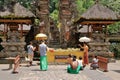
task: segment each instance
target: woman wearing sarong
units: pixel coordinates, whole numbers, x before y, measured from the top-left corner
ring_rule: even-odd
[[[84,43],[84,57],[83,55],[84,59],[83,57],[84,66],[85,65],[89,64],[88,55],[88,47],[86,43]]]
[[[84,68],[88,63],[89,65],[88,53],[88,49],[89,49],[86,42],[82,43],[85,45],[82,46],[80,45],[79,44],[80,48],[82,48],[84,53],[83,56],[83,64]]]
[[[41,44],[39,45],[40,55],[40,69],[43,70],[47,70],[48,68],[47,56],[47,52],[48,48],[46,44],[45,45],[45,41],[41,41]]]

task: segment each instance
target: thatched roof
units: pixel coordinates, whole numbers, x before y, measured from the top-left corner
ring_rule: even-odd
[[[7,17],[5,18],[9,17],[7,18],[12,17],[18,17],[22,18],[26,17],[30,18],[31,17],[35,17],[35,15],[30,11],[18,3],[13,3],[15,4],[10,4],[6,6],[5,5],[3,10],[0,10],[0,17]]]
[[[110,9],[107,7],[102,5],[102,4],[97,3],[94,5],[84,13],[81,15],[81,18],[86,19],[93,19],[96,20],[94,19],[103,20],[117,20],[118,18],[118,17],[115,12]]]
[[[79,19],[80,20],[78,20],[73,23],[87,24],[104,24],[108,25],[113,23],[117,21],[120,21],[120,18],[117,14],[107,7],[102,5],[102,4],[97,3],[94,5],[84,13],[83,13]]]

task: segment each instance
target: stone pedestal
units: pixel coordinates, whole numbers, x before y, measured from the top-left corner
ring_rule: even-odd
[[[108,58],[113,57],[113,53],[111,51],[110,53],[109,46],[110,48],[110,43],[109,43],[107,38],[105,34],[104,33],[96,32],[97,33],[93,33],[92,36],[92,40],[89,44],[90,48],[89,53],[92,57],[92,55],[97,55],[105,57],[110,57]]]
[[[105,57],[113,57],[113,53],[109,51],[109,49],[110,43],[106,42],[101,43],[99,42],[95,42],[93,43],[89,43],[90,47],[89,53],[92,57],[92,55],[97,55]]]
[[[7,42],[7,40],[3,39],[3,42],[1,44],[4,48],[0,53],[0,57],[13,57],[19,55],[21,56],[19,57],[24,57],[26,53],[25,49],[24,48],[26,44],[24,41],[24,38],[21,38],[18,42],[14,42],[14,41]]]

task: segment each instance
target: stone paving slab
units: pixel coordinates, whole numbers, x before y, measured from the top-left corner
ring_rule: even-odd
[[[104,74],[109,76],[114,80],[120,80],[120,60],[118,60],[114,63],[109,63],[108,68],[109,72],[103,73]]]
[[[82,72],[81,70],[79,74],[71,74],[67,73],[67,69],[66,71],[67,65],[49,65],[48,71],[40,71],[39,67],[40,69],[39,65],[31,66],[32,67],[27,67],[25,66],[26,64],[20,67],[19,69],[19,73],[17,74],[11,74],[12,70],[3,70],[8,68],[8,65],[6,64],[0,64],[0,80],[119,80],[120,76],[120,75],[117,71],[116,73],[115,70],[120,70],[119,65],[120,67],[120,64],[119,63],[115,64],[117,63],[113,64],[115,63],[110,63],[109,68],[110,69],[109,72],[104,72],[97,70],[90,70],[88,65]],[[117,69],[115,69],[111,67],[115,67]],[[118,78],[114,78],[114,76],[116,77]]]
[[[1,74],[1,71],[0,74],[1,75],[4,75],[0,78],[0,80],[113,80],[107,76],[106,76],[98,71],[96,70],[91,70],[88,68],[84,68],[86,69],[82,71],[81,70],[79,74],[71,74],[67,73],[66,67],[68,66],[66,65],[49,65],[49,67],[48,71],[41,71],[39,70],[39,66],[35,66],[27,67],[24,66],[20,67],[19,72],[18,74],[11,74],[11,70],[7,71],[3,71],[2,69],[2,72],[4,74]],[[7,77],[5,76],[6,74],[7,76]]]
[[[28,74],[25,73],[27,72],[23,72],[20,78],[18,79],[21,80],[77,80],[86,79],[87,80],[87,76],[86,76],[82,74],[68,74],[66,71],[66,65],[49,65],[49,67],[48,71],[41,71],[39,70],[39,66],[37,66],[36,70],[35,68],[28,71]]]
[[[64,65],[49,65],[49,67],[48,71],[40,71],[38,66],[38,69],[30,69],[32,70],[27,72],[29,73],[27,75],[26,72],[22,73],[21,78],[18,80],[33,80],[31,79],[36,80],[113,80],[111,78],[96,70],[91,70],[88,68],[87,67],[84,71],[80,71],[80,73],[78,74],[70,74],[66,72],[66,67],[68,66]]]

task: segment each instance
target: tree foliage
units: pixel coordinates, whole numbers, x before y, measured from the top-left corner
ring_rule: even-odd
[[[120,14],[120,0],[101,0],[101,3],[106,6],[107,6],[111,9],[119,14]]]
[[[108,7],[113,10],[116,14],[120,15],[120,0],[101,0],[100,3]],[[117,33],[120,29],[120,22],[118,22],[114,24],[108,26],[108,30],[110,34],[115,33]]]
[[[31,10],[34,5],[33,5],[35,1],[36,0],[0,0],[0,5],[1,7],[6,6],[12,2],[13,1],[19,2],[20,4],[27,8]]]
[[[110,50],[114,53],[114,57],[120,59],[120,43],[112,43],[110,47]]]
[[[76,3],[76,7],[78,12],[78,16],[79,16],[83,13],[94,4],[94,0],[77,0]]]
[[[56,23],[59,21],[58,17],[59,19],[59,15],[58,2],[59,4],[58,0],[50,0],[50,18],[53,19]]]
[[[108,29],[109,34],[117,34],[120,30],[120,22],[116,22],[115,24],[110,25],[107,27]]]

